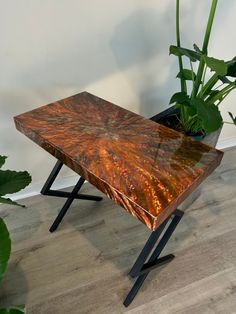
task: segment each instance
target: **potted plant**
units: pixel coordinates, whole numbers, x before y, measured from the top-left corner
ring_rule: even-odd
[[[0,203],[19,206],[24,207],[24,206],[17,203],[8,198],[4,198],[3,195],[14,193],[19,191],[27,186],[31,181],[31,177],[28,172],[24,171],[19,171],[19,172],[8,170],[4,170],[0,169]],[[0,282],[1,282],[6,271],[11,251],[11,242],[9,234],[8,229],[3,219],[0,216]],[[20,305],[21,306],[16,306],[8,309],[4,308],[0,308],[0,314],[20,314],[24,313],[24,306]],[[7,157],[0,155],[0,168],[3,166]]]
[[[170,45],[170,53],[178,57],[179,69],[177,76],[180,81],[181,90],[173,95],[170,100],[170,104],[174,104],[173,106],[159,114],[151,118],[153,120],[191,136],[196,140],[200,140],[208,144],[215,146],[221,130],[223,123],[228,123],[236,125],[236,118],[229,112],[232,122],[224,122],[220,110],[220,105],[228,94],[236,88],[236,56],[228,61],[221,60],[208,56],[208,45],[218,0],[212,0],[210,12],[203,42],[201,50],[195,43],[193,49],[189,49],[181,47],[180,32],[179,13],[180,1],[176,0],[176,33],[177,45]],[[187,64],[190,66],[183,66]]]

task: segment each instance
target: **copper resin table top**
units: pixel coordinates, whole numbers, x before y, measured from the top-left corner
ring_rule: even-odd
[[[194,141],[179,133],[86,92],[64,99],[28,112],[15,117],[16,128],[51,154],[75,171],[140,220],[151,229],[155,230],[176,208],[219,164],[223,156],[222,152],[201,143]]]

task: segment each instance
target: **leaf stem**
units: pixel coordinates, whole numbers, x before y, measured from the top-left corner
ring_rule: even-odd
[[[206,74],[207,68],[206,64],[204,69],[202,81],[202,87],[204,85]]]
[[[218,0],[212,0],[212,6],[211,4],[210,14],[208,20],[207,26],[204,38],[202,50],[203,54],[207,55],[208,49],[208,45],[211,31],[214,18],[217,4]],[[204,71],[205,62],[203,57],[202,55],[199,65],[197,75],[194,86],[193,91],[193,97],[196,97],[197,94],[202,80],[203,71]]]
[[[180,41],[180,37],[179,14],[179,0],[176,0],[176,33],[177,47],[180,47],[181,45]],[[181,76],[181,91],[183,92],[187,92],[187,87],[186,82],[182,74]],[[183,65],[182,56],[178,56],[179,66],[180,73],[184,72],[183,71]]]
[[[218,75],[215,73],[208,81],[205,85],[204,84],[199,94],[200,97],[206,94],[208,95],[209,92],[214,86],[217,82],[218,80]]]
[[[228,95],[235,87],[234,87],[230,89],[229,89],[222,97],[219,101],[217,105],[218,107],[221,103]]]
[[[195,81],[194,75],[193,66],[191,60],[188,61],[190,61],[190,65],[192,73],[191,72],[192,76],[192,82],[194,88],[194,79]]]
[[[215,14],[217,4],[218,0],[212,0],[212,3],[209,17],[207,25],[207,27],[204,39],[202,50],[203,54],[207,54],[208,45],[211,32],[212,27]]]
[[[215,96],[210,99],[210,103],[213,103],[217,101],[217,100],[221,100],[221,98],[225,96],[226,93],[228,96],[229,91],[230,93],[235,87],[236,89],[236,85],[233,83],[231,84],[230,84],[217,93]]]

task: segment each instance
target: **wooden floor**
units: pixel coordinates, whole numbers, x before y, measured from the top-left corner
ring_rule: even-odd
[[[202,184],[202,194],[188,210],[166,248],[165,253],[175,253],[176,257],[171,263],[151,273],[134,301],[129,308],[124,308],[122,302],[134,282],[126,276],[136,257],[150,233],[148,229],[129,214],[106,198],[100,203],[88,201],[75,201],[58,231],[52,234],[47,229],[64,201],[58,198],[38,196],[22,200],[28,208],[20,208],[1,206],[0,215],[5,218],[10,230],[13,243],[13,252],[7,274],[0,290],[0,307],[9,304],[27,304],[27,313],[44,314],[80,313],[111,314],[125,313],[129,314],[154,313],[210,314],[215,313],[229,314],[236,313],[236,150],[231,150],[226,152],[221,166]],[[88,183],[82,191],[100,195]]]

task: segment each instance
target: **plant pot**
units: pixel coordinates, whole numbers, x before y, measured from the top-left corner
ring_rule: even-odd
[[[219,128],[218,130],[206,136],[191,136],[192,140],[200,141],[210,146],[215,147],[216,147],[217,142],[222,128]],[[168,116],[175,114],[179,115],[179,110],[177,109],[173,106],[172,106],[167,109],[161,112],[150,118],[152,121],[165,125],[164,121],[165,121]],[[186,198],[184,202],[179,206],[179,209],[185,210],[186,209],[200,196],[201,192],[201,187],[199,187],[190,195]]]
[[[222,128],[219,128],[218,130],[204,137],[202,136],[191,136],[191,138],[197,141],[200,141],[204,143],[213,147],[216,147],[217,142]],[[167,116],[175,114],[178,115],[180,111],[173,106],[171,106],[171,107],[161,112],[150,118],[150,120],[154,121],[158,123],[163,124],[165,125],[164,120],[165,120]]]

